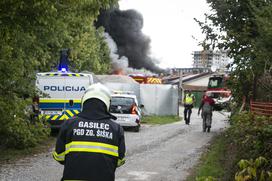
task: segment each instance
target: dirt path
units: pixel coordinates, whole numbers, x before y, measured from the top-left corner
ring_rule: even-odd
[[[224,128],[228,126],[227,116],[218,112],[214,112],[213,118],[214,120],[211,133],[202,133],[202,119],[196,115],[197,110],[194,110],[193,113],[191,123],[190,125],[185,125],[183,121],[176,123],[167,125],[152,127],[142,131],[140,136],[130,134],[126,136],[126,141],[128,144],[128,156],[126,165],[118,169],[116,173],[116,181],[132,181],[136,180],[153,181],[180,181],[185,179],[189,174],[188,170],[195,165],[201,154],[204,146],[208,144],[212,137],[221,132]]]
[[[207,145],[213,136],[222,131],[228,124],[226,115],[214,111],[212,129],[210,133],[205,133],[201,132],[201,118],[196,115],[197,110],[193,110],[191,125],[185,125],[183,121],[171,124],[159,126],[152,126],[144,125],[139,133],[129,132],[130,131],[125,132],[126,143],[127,147],[127,163],[123,166],[117,169],[116,174],[116,181],[132,181],[136,180],[151,181],[180,181],[185,179],[188,174],[188,170],[194,166],[202,153],[203,147]],[[0,180],[49,180],[60,180],[63,168],[63,166],[54,161],[51,156],[52,149],[47,152],[37,155],[31,158],[27,158],[20,160],[14,164],[10,164],[2,166],[0,172]]]

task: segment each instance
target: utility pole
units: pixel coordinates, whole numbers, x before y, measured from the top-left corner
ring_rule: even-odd
[[[183,87],[182,88],[183,79],[182,81],[183,77],[183,74],[182,69],[179,69],[179,90],[180,104],[182,103],[182,99],[183,95],[182,93]]]
[[[180,109],[179,109],[182,104],[182,78],[183,74],[182,69],[178,69],[179,80],[178,89],[178,100],[179,98],[177,107],[178,111],[178,115],[180,115]]]

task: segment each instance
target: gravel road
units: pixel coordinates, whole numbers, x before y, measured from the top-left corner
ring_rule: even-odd
[[[208,145],[211,138],[223,130],[228,126],[227,115],[219,112],[214,112],[212,128],[210,133],[202,133],[202,122],[201,118],[197,116],[197,110],[193,110],[193,112],[190,125],[185,125],[183,121],[171,124],[156,126],[143,125],[139,133],[137,133],[126,131],[125,135],[127,150],[126,156],[127,160],[126,164],[116,170],[116,181],[182,181],[189,175],[189,169],[193,167],[197,162],[205,146]],[[51,156],[53,148],[40,154],[25,158],[11,164],[2,165],[0,168],[0,181],[8,180],[21,181],[46,180],[55,181],[60,180],[62,174],[63,166],[54,161]]]

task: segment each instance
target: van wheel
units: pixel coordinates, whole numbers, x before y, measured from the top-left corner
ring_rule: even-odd
[[[59,129],[55,128],[51,128],[51,134],[49,135],[53,136],[57,136],[59,131]]]
[[[140,128],[140,126],[137,126],[133,128],[134,133],[135,132],[139,132]]]

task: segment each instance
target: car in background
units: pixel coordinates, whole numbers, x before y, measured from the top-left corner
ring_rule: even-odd
[[[139,132],[141,119],[141,110],[138,104],[137,97],[133,93],[129,92],[122,92],[118,91],[120,92],[116,92],[111,96],[110,113],[117,117],[115,121],[123,127],[132,127],[135,132]]]

